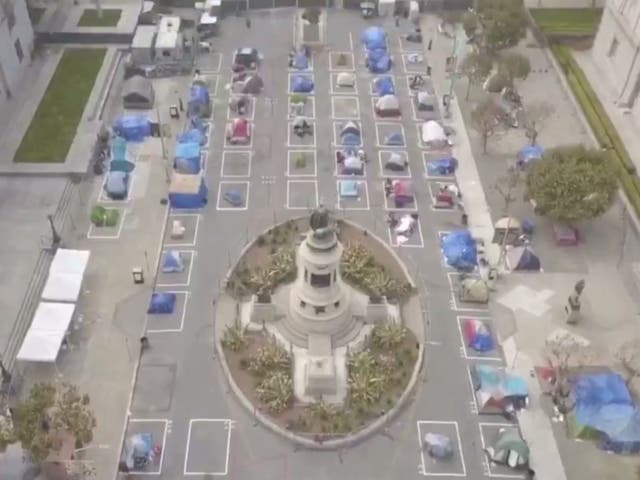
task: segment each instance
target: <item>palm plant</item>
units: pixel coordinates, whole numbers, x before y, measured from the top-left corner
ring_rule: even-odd
[[[259,400],[273,413],[280,413],[286,409],[290,404],[293,392],[292,387],[292,381],[290,375],[282,371],[277,371],[272,373],[261,381],[256,390],[256,394]]]
[[[239,321],[235,321],[233,325],[228,325],[225,330],[223,335],[222,342],[223,347],[233,352],[238,352],[244,350],[247,346],[248,342],[246,336],[246,327],[243,327]]]
[[[318,419],[322,421],[326,421],[330,420],[334,417],[339,413],[338,408],[334,405],[326,403],[322,401],[321,402],[313,403],[309,408],[311,415]]]
[[[371,343],[372,347],[383,351],[392,351],[398,348],[402,344],[406,337],[407,331],[404,326],[397,324],[386,324],[384,325],[376,325],[371,334]]]
[[[250,372],[259,377],[262,378],[273,372],[289,372],[291,367],[291,360],[286,350],[280,346],[272,339],[268,344],[260,348],[250,357],[248,368]]]

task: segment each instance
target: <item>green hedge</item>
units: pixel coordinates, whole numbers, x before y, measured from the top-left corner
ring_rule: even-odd
[[[535,9],[530,9],[531,15],[542,32],[548,35],[560,34],[563,35],[595,35],[602,15],[602,9],[593,8],[575,9]]]
[[[620,181],[627,196],[640,216],[640,178],[637,177],[635,167],[625,146],[597,96],[591,87],[584,73],[570,53],[568,47],[555,43],[551,48],[566,75],[568,83],[581,106],[595,136],[601,147],[608,150],[611,163],[616,167],[619,175]]]

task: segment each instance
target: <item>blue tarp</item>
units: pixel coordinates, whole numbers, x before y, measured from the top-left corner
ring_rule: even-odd
[[[459,270],[473,270],[477,264],[477,249],[475,240],[472,237],[470,231],[466,230],[458,230],[445,235],[442,239],[441,244],[442,251],[448,265]]]
[[[479,382],[480,390],[487,392],[492,397],[496,399],[503,397],[528,397],[528,386],[525,380],[517,376],[509,374],[499,368],[487,365],[476,365],[474,368]]]
[[[361,35],[361,41],[364,46],[369,50],[378,49],[386,49],[386,33],[381,27],[373,26],[364,30]]]
[[[521,166],[526,166],[542,158],[544,151],[542,147],[538,145],[527,145],[519,151],[517,155],[518,165]]]
[[[126,172],[118,171],[110,171],[106,177],[104,187],[106,193],[108,197],[114,200],[122,200],[127,198],[129,176]]]
[[[127,144],[126,140],[121,137],[116,137],[113,141],[111,147],[111,156],[112,160],[127,160]]]
[[[395,89],[392,77],[384,76],[385,77],[380,77],[376,80],[375,85],[375,89],[378,96],[393,95],[395,94]]]
[[[201,178],[199,190],[196,192],[169,192],[169,200],[171,208],[178,209],[185,209],[187,210],[203,208],[207,204],[208,198],[208,188],[203,178],[202,180]]]
[[[391,58],[385,50],[373,50],[368,52],[367,57],[367,67],[371,73],[388,73],[392,66]]]
[[[385,138],[384,145],[389,146],[404,146],[405,144],[403,134],[400,132],[396,132],[389,135]]]
[[[197,108],[201,107],[205,107],[209,105],[210,101],[210,96],[207,87],[200,85],[192,85],[190,89],[189,100],[189,106],[193,106]]]
[[[128,469],[135,471],[136,470],[142,470],[148,462],[153,456],[153,436],[149,433],[138,433],[140,434],[135,434],[128,438],[122,451],[121,461],[125,463]]]
[[[303,75],[293,75],[291,82],[291,91],[295,93],[311,93],[314,89],[314,83],[310,76]]]
[[[191,129],[179,135],[177,139],[179,143],[197,143],[201,145],[206,144],[207,139],[203,132],[197,129]]]
[[[524,248],[517,264],[514,270],[539,271],[541,268],[541,263],[538,257],[532,252],[530,248]]]
[[[467,319],[463,327],[464,333],[468,343],[468,346],[477,352],[490,352],[495,348],[494,341],[490,330],[486,324],[482,321],[477,319]]]
[[[359,135],[352,133],[347,133],[341,136],[341,143],[342,145],[351,146],[359,146],[361,143],[361,138]]]
[[[193,129],[197,130],[202,134],[204,135],[206,133],[207,125],[201,118],[197,117],[191,117],[190,120],[190,128]]]
[[[151,135],[151,122],[147,117],[140,115],[122,115],[114,121],[113,130],[116,135],[121,137],[125,140],[131,142],[141,142],[147,137]]]
[[[309,67],[309,60],[305,54],[304,52],[300,52],[295,55],[292,67],[298,70],[307,70]]]
[[[433,176],[450,176],[454,174],[458,163],[456,158],[451,157],[447,158],[443,158],[435,160],[429,160],[427,163],[427,169],[428,175]]]
[[[174,162],[174,169],[180,173],[194,175],[199,174],[202,168],[201,159],[200,157],[192,157],[188,158],[176,158]]]
[[[175,150],[175,158],[183,158],[185,159],[200,158],[201,154],[201,148],[199,143],[177,143]]]
[[[227,191],[224,195],[224,200],[232,206],[235,207],[240,207],[244,206],[244,195],[240,190],[234,189]]]
[[[126,160],[112,160],[109,166],[109,170],[113,172],[119,172],[130,173],[135,169],[135,164]]]
[[[149,306],[147,312],[149,314],[168,314],[173,313],[175,307],[176,299],[176,293],[168,292],[157,292],[152,294]]]
[[[181,256],[179,252],[174,250],[170,250],[165,252],[162,262],[162,273],[178,273],[184,271],[184,264]]]

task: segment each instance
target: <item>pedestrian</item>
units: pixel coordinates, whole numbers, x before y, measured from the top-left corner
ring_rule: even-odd
[[[461,216],[461,225],[464,227],[468,226],[468,216],[467,214],[463,212]]]
[[[140,338],[140,343],[142,351],[150,346],[148,337],[144,336]]]
[[[248,30],[249,29],[251,28],[251,19],[248,17],[247,16],[245,20],[245,24]]]
[[[430,52],[432,49],[432,39],[429,39],[428,45],[427,48]]]
[[[429,66],[427,66],[427,76],[430,77],[432,73],[432,68],[429,64]]]
[[[184,112],[184,106],[182,98],[179,98],[179,108],[180,112]]]

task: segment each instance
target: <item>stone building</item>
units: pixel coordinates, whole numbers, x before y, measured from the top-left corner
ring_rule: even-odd
[[[0,115],[4,105],[16,92],[19,87],[26,69],[30,65],[34,39],[34,35],[25,0],[0,0]]]

